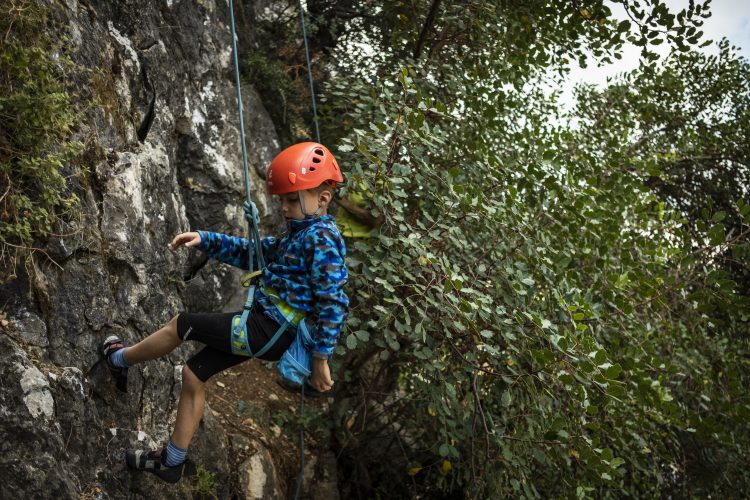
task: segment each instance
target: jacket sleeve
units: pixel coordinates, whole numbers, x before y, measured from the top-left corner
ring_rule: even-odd
[[[345,246],[340,235],[327,229],[308,232],[305,238],[305,244],[311,254],[311,263],[310,267],[312,288],[314,314],[317,319],[316,327],[313,336],[314,344],[312,350],[313,356],[327,359],[332,355],[348,313],[349,300],[344,290],[344,286],[348,279],[348,273],[345,264]]]
[[[244,269],[249,269],[249,239],[206,231],[197,231],[201,238],[199,248],[207,253],[210,258],[223,262],[230,265]],[[276,238],[270,237],[265,237],[261,242],[263,254],[266,261],[271,257],[276,247],[277,242]],[[257,257],[254,265],[257,269]]]

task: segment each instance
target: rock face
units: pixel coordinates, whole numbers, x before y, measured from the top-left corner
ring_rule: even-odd
[[[278,500],[283,497],[279,494],[279,484],[278,475],[275,468],[271,454],[257,442],[252,444],[258,451],[249,458],[241,467],[241,473],[240,484],[247,500]]]
[[[0,288],[0,302],[7,319],[0,333],[0,498],[189,498],[195,495],[188,484],[168,486],[149,475],[133,475],[125,469],[122,458],[125,448],[165,444],[171,431],[179,392],[181,364],[196,346],[183,346],[167,357],[130,368],[128,394],[117,393],[105,366],[98,361],[97,346],[106,335],[114,332],[131,344],[145,337],[181,311],[215,311],[236,309],[244,298],[237,271],[207,261],[194,251],[169,252],[165,246],[175,233],[199,228],[245,235],[242,208],[244,185],[226,2],[212,0],[108,1],[98,0],[54,2],[52,17],[69,41],[73,59],[84,68],[70,86],[95,104],[83,116],[76,134],[93,152],[88,175],[78,185],[85,216],[45,250],[57,264],[40,260],[39,268]],[[259,174],[279,149],[274,127],[253,88],[243,88],[254,196],[268,233],[278,223]],[[230,497],[224,431],[207,410],[189,453],[214,475],[217,498]],[[281,496],[278,491],[265,490],[263,494]]]

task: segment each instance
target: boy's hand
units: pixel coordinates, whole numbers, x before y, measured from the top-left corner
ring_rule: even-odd
[[[330,372],[327,361],[326,359],[313,358],[312,373],[308,383],[314,389],[320,392],[326,392],[332,389],[334,383],[330,376]]]
[[[168,245],[169,250],[174,251],[182,245],[184,244],[187,247],[194,247],[200,244],[201,240],[199,233],[195,232],[185,232],[187,233],[182,233],[174,237],[174,238]]]

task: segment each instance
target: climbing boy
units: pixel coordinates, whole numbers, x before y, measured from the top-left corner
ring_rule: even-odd
[[[201,342],[206,346],[187,361],[182,371],[182,388],[178,405],[175,427],[167,447],[155,450],[127,450],[126,461],[129,468],[151,472],[169,483],[177,482],[182,476],[196,474],[195,464],[187,458],[187,448],[203,415],[205,399],[205,383],[211,376],[246,360],[255,353],[263,360],[278,361],[294,340],[300,320],[312,331],[312,372],[307,383],[314,391],[325,392],[333,387],[328,363],[346,318],[349,302],[343,288],[348,276],[344,261],[346,250],[333,218],[326,213],[337,183],[344,182],[337,163],[329,150],[320,144],[308,142],[291,146],[280,153],[268,167],[266,182],[269,193],[280,197],[282,214],[288,226],[281,238],[267,237],[262,239],[262,254],[266,262],[242,338],[246,344],[239,346],[233,332],[233,318],[236,327],[236,313],[180,313],[159,330],[132,346],[126,347],[121,339],[111,335],[102,343],[101,352],[115,378],[118,389],[126,391],[127,371],[130,366],[168,354],[186,340]],[[238,267],[249,268],[249,240],[242,238],[204,231],[177,234],[168,246],[172,252],[182,246],[199,248],[213,258]]]

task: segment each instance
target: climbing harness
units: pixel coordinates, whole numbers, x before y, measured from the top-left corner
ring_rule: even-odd
[[[268,287],[264,287],[263,290],[264,294],[269,297],[272,302],[277,308],[278,310],[289,323],[295,327],[299,325],[301,320],[306,316],[305,312],[295,308],[283,301],[278,293],[275,289]]]

